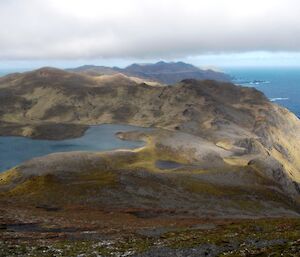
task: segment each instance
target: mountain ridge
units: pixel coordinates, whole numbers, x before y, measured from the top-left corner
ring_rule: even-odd
[[[203,70],[193,65],[182,62],[167,62],[161,61],[153,64],[149,63],[143,64],[134,63],[124,68],[112,67],[99,66],[91,65],[86,65],[71,69],[66,70],[95,76],[104,75],[109,75],[117,73],[122,73],[128,76],[132,76],[140,78],[158,82],[166,84],[173,84],[179,82],[184,79],[195,78],[193,79],[204,80],[209,79],[213,80],[226,81],[230,81],[232,78],[224,73],[211,70]]]

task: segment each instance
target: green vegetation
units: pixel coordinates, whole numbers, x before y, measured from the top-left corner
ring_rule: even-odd
[[[19,176],[19,174],[16,169],[12,169],[7,171],[6,172],[0,173],[0,186],[4,186],[9,184],[12,181],[18,178]]]
[[[69,177],[63,179],[50,174],[41,176],[34,176],[27,179],[23,182],[18,184],[9,191],[1,193],[2,197],[16,199],[22,197],[23,201],[28,201],[32,203],[40,203],[38,202],[49,203],[64,204],[70,202],[84,201],[87,195],[99,194],[104,187],[114,187],[117,183],[117,177],[115,173],[104,171],[91,171],[86,173],[73,174]]]

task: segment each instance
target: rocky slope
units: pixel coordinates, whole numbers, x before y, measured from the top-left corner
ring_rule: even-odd
[[[123,69],[117,67],[109,68],[111,67],[99,66],[87,65],[72,69],[68,70],[75,72],[94,76],[109,75],[120,73],[132,77],[136,77],[144,80],[153,81],[159,82],[165,84],[174,84],[181,81],[181,80],[191,78],[199,80],[205,80],[207,79],[221,81],[230,81],[231,77],[224,73],[211,70],[203,70],[196,67],[190,64],[182,62],[173,62],[167,63],[162,61],[154,64],[133,64]]]
[[[0,197],[3,201],[24,202],[35,205],[89,205],[110,208],[141,208],[146,210],[143,215],[150,215],[155,211],[182,215],[239,217],[297,215],[299,209],[300,155],[299,137],[300,133],[300,122],[294,115],[285,109],[268,101],[262,93],[252,88],[239,87],[232,84],[213,81],[184,80],[173,86],[140,84],[129,77],[118,74],[108,75],[104,78],[79,74],[50,68],[46,68],[22,74],[9,75],[0,79],[0,134],[5,135],[20,135],[34,137],[61,138],[80,135],[88,125],[103,123],[123,123],[155,127],[151,133],[119,133],[123,139],[138,138],[146,141],[148,145],[135,151],[120,151],[105,153],[60,153],[34,159],[0,175]],[[163,161],[168,161],[163,165],[158,165]]]

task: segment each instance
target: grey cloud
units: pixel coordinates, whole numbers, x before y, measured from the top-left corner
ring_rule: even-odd
[[[0,0],[0,22],[1,26],[0,39],[0,59],[52,59],[101,58],[156,58],[181,57],[211,53],[223,53],[257,51],[300,51],[300,2],[295,0],[247,0],[243,1],[237,0],[184,0],[151,0],[113,0],[107,1],[93,0]]]

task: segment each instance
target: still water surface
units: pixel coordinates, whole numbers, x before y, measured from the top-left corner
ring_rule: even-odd
[[[79,151],[104,151],[116,149],[131,149],[143,146],[145,144],[140,141],[127,141],[121,140],[114,135],[119,131],[126,132],[124,131],[145,130],[149,130],[149,128],[144,128],[126,125],[108,124],[96,126],[90,127],[82,137],[74,139],[70,139],[57,141],[53,140],[41,140],[22,137],[0,137],[0,173],[32,158],[56,152]]]

